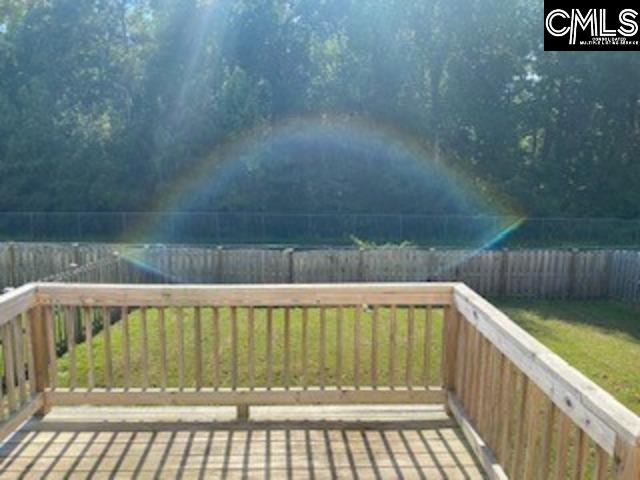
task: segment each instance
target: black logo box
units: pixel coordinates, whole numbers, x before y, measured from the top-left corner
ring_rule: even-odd
[[[601,8],[603,7],[587,8],[578,5],[568,6],[562,2],[553,2],[545,1],[544,10],[544,50],[549,51],[640,51],[640,2],[635,6],[629,5]]]

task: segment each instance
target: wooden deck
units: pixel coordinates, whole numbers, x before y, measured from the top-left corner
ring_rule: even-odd
[[[250,422],[235,421],[235,409],[227,408],[56,408],[43,419],[32,419],[0,448],[0,478],[273,478],[365,478],[478,479],[484,476],[457,425],[438,407],[322,407],[252,408]]]

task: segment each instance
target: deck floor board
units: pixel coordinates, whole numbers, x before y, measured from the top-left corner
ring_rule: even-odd
[[[32,419],[0,448],[0,478],[178,478],[319,479],[332,478],[393,479],[397,478],[436,479],[479,479],[484,477],[461,432],[442,410],[431,407],[379,407],[253,408],[250,422],[236,422],[233,409],[186,408],[57,408],[43,419]]]

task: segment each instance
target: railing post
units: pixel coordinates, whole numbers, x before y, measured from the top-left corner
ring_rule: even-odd
[[[249,405],[243,404],[241,405],[237,405],[236,409],[237,413],[236,415],[238,421],[248,421],[250,414],[250,409]]]
[[[455,382],[456,368],[458,353],[458,343],[457,339],[459,334],[460,322],[459,314],[455,306],[451,305],[446,307],[444,311],[444,340],[443,345],[444,349],[443,354],[443,387],[446,392],[453,392],[455,389]],[[448,415],[452,415],[447,401],[446,407]]]
[[[48,331],[45,324],[46,318],[43,306],[35,306],[31,312],[29,318],[31,329],[31,346],[33,354],[35,377],[35,392],[44,394],[46,390],[50,385],[49,364],[49,354],[47,333]],[[43,406],[36,414],[44,417],[50,410],[50,406],[45,393],[43,400]]]

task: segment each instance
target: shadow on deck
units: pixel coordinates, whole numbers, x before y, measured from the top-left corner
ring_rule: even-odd
[[[0,477],[5,478],[284,478],[372,478],[473,479],[484,478],[481,470],[456,424],[439,407],[382,407],[262,408],[254,407],[251,421],[239,422],[234,419],[235,410],[222,408],[56,408],[45,419],[32,419],[0,448]]]

